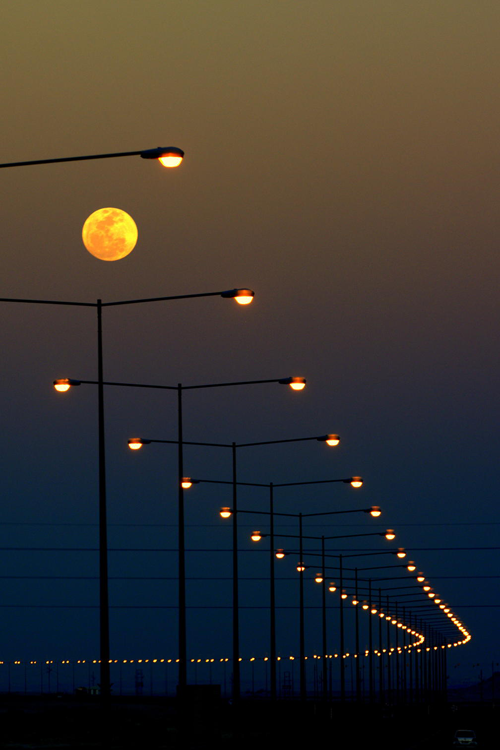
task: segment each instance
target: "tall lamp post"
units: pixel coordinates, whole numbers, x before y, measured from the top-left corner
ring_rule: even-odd
[[[235,290],[160,297],[112,302],[103,302],[99,298],[96,303],[53,300],[44,300],[9,298],[0,298],[0,302],[66,306],[89,307],[95,309],[97,314],[97,342],[98,380],[94,381],[98,388],[98,431],[99,453],[99,543],[100,595],[99,599],[100,623],[101,692],[104,699],[110,695],[110,675],[108,574],[107,561],[107,529],[106,496],[105,446],[104,417],[102,317],[103,307],[118,306],[161,301],[169,301],[190,298],[217,296],[234,299],[238,302],[245,304],[252,300],[254,293],[249,290]],[[56,390],[66,391],[74,384],[68,378],[55,383]]]

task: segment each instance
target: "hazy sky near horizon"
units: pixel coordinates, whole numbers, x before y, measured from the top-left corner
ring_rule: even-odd
[[[500,141],[498,4],[492,1],[318,0],[262,1],[89,0],[85,2],[19,0],[5,4],[0,37],[4,118],[0,162],[135,150],[173,144],[186,150],[185,163],[175,171],[135,158],[1,170],[2,297],[83,301],[130,299],[248,287],[257,295],[247,310],[219,298],[112,309],[104,312],[105,377],[111,380],[184,384],[305,375],[309,386],[301,395],[271,385],[186,395],[186,440],[241,442],[339,432],[343,441],[334,455],[311,444],[252,452],[240,470],[248,481],[294,481],[361,474],[366,484],[354,499],[345,488],[291,496],[286,508],[295,511],[381,505],[402,546],[419,550],[411,554],[470,629],[474,641],[459,654],[462,664],[491,663],[498,620],[498,580],[479,577],[500,575],[497,550],[460,549],[498,546],[498,372]],[[96,523],[97,506],[95,395],[91,387],[57,398],[50,387],[54,377],[96,378],[95,325],[93,310],[3,304],[0,331],[4,469],[0,478],[5,523]],[[175,439],[175,403],[169,394],[116,392],[106,394],[110,524],[175,524],[175,454],[159,449],[138,457],[127,455],[126,439],[135,435]],[[81,230],[87,215],[106,205],[127,210],[139,227],[138,245],[126,259],[112,263],[97,261],[82,246]],[[84,636],[48,620],[41,632],[25,635],[38,651],[87,647]],[[187,512],[193,542],[206,547],[203,524],[217,524],[218,496],[208,493]],[[228,474],[229,459],[196,451],[187,455],[197,473]],[[6,542],[28,547],[38,533],[23,526],[0,526]],[[5,582],[4,602],[33,602],[33,590]],[[23,647],[15,614],[3,633],[15,659]],[[114,635],[121,650],[134,649],[134,631],[129,635]],[[6,569],[15,570],[18,558],[4,551]],[[63,601],[66,594],[51,588],[47,599]],[[56,527],[44,539],[48,547],[59,536]],[[151,646],[163,645],[160,624]],[[41,609],[35,617],[61,617]]]

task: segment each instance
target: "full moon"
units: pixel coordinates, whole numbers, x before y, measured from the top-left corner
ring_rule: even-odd
[[[121,209],[106,207],[93,212],[86,220],[83,226],[82,235],[83,242],[87,250],[97,258],[107,261],[113,261],[121,259],[128,255],[134,248],[137,242],[138,236],[137,226],[131,216]]]

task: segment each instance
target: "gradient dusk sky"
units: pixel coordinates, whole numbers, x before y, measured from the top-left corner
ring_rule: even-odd
[[[3,114],[0,162],[179,146],[187,153],[181,168],[167,171],[154,162],[131,158],[0,170],[1,297],[96,302],[245,288],[255,289],[255,303],[244,309],[220,297],[106,309],[104,323],[105,379],[176,385],[305,375],[309,385],[300,394],[272,385],[186,394],[185,440],[212,442],[248,442],[337,432],[343,441],[336,450],[312,443],[251,450],[240,461],[242,481],[285,482],[362,475],[366,485],[357,492],[344,485],[290,492],[279,501],[285,511],[306,512],[380,505],[385,513],[379,522],[352,518],[310,526],[311,533],[354,533],[389,527],[471,632],[472,642],[448,655],[451,679],[468,680],[500,660],[498,644],[500,527],[498,462],[500,117],[500,6],[492,0],[337,0],[254,0],[250,3],[237,0],[85,0],[20,0],[5,3],[0,34]],[[98,653],[97,609],[97,590],[97,581],[33,580],[31,576],[97,575],[96,554],[11,551],[11,547],[95,547],[97,542],[97,410],[95,389],[88,385],[61,397],[51,388],[54,377],[96,379],[96,334],[93,310],[1,304],[2,410],[0,659],[91,658]],[[168,393],[106,389],[110,548],[176,548],[176,464],[174,447],[152,447],[133,455],[125,444],[130,436],[176,439],[175,397]],[[111,610],[111,651],[117,658],[176,653],[175,610]],[[139,241],[130,256],[113,263],[100,262],[85,250],[81,238],[82,224],[93,211],[108,206],[126,210],[138,225]],[[230,503],[229,490],[196,487],[186,500],[187,548],[230,548],[230,532],[218,522],[218,507]],[[195,656],[225,656],[230,650],[230,610],[190,609],[188,650]],[[174,581],[111,582],[111,605],[176,605]],[[175,553],[110,553],[110,575],[176,576]],[[187,449],[185,462],[189,474],[230,480],[230,458],[218,451]],[[267,611],[249,609],[242,626],[242,652],[267,650]],[[230,606],[230,582],[191,581],[187,604]],[[230,555],[191,552],[188,576],[230,577]],[[248,606],[267,604],[267,584],[249,582],[241,597]],[[281,629],[277,648],[297,652],[296,635]],[[266,508],[263,497],[244,493],[242,507]],[[255,554],[242,553],[241,574],[251,578]],[[311,653],[320,642],[310,627],[307,648]]]

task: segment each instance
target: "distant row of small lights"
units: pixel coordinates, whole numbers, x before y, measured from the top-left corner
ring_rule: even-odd
[[[416,580],[420,583],[424,583],[423,589],[430,599],[436,603],[451,620],[464,636],[464,640],[449,644],[448,647],[465,644],[472,638],[462,624],[451,611],[433,591],[422,573],[418,573]],[[425,637],[412,630],[407,626],[400,622],[391,615],[380,612],[374,607],[372,607],[364,600],[361,606],[364,611],[370,609],[370,614],[388,619],[392,624],[423,640],[410,645],[410,648],[421,644]],[[220,512],[221,518],[229,518],[232,514],[231,508],[223,507]],[[397,537],[393,529],[388,529],[384,535],[388,541],[392,541]],[[251,535],[251,540],[258,543],[264,535],[259,531],[254,531]],[[379,506],[372,506],[369,512],[374,517],[378,517],[382,514]],[[283,559],[286,555],[285,550],[281,548],[276,550],[275,555],[277,559]],[[407,556],[404,548],[398,548],[396,554],[399,559],[403,559]],[[302,573],[308,568],[303,562],[299,562],[296,567],[297,572]],[[316,583],[321,584],[325,581],[321,573],[317,573],[314,579]],[[360,476],[351,480],[352,486],[361,486],[362,482]],[[414,572],[417,566],[411,560],[406,567],[409,572]],[[331,582],[327,588],[332,593],[337,590],[335,583]],[[356,597],[352,597],[351,602],[355,607],[360,602]],[[348,599],[348,594],[343,590],[341,594],[341,599]],[[360,480],[360,484],[352,484],[356,480]]]
[[[417,653],[434,651],[459,645],[459,643],[422,648],[418,648],[425,639],[424,636],[418,635],[420,641],[408,645],[379,650],[375,649],[372,654],[380,657],[386,654],[390,656],[397,654],[401,654],[406,650],[416,648]],[[100,664],[101,660],[65,660],[57,661],[53,660],[29,661],[16,660],[11,663],[17,665],[49,665],[56,664],[68,665],[72,664],[85,665],[95,665]],[[109,660],[109,664],[179,664],[179,659],[126,659],[124,660]],[[232,661],[230,658],[191,658],[189,663],[198,664],[228,663]],[[267,656],[264,657],[253,657],[247,658],[239,657],[239,662],[245,662],[252,663],[258,661],[267,662],[271,659]],[[361,656],[369,657],[370,650],[366,650],[361,654],[345,653],[342,658],[357,658]],[[286,657],[277,656],[275,661],[299,661],[300,657],[291,655]],[[304,659],[322,660],[323,656],[315,654],[311,657],[305,656]],[[326,655],[325,659],[337,659],[340,655],[336,653]],[[9,662],[0,661],[0,665],[4,665]]]
[[[453,613],[449,607],[433,592],[432,588],[427,581],[423,573],[418,573],[416,579],[418,583],[423,583],[423,590],[427,595],[447,616],[464,636],[464,639],[453,643],[447,644],[449,648],[467,643],[471,640],[471,636],[461,622]],[[392,615],[377,610],[373,605],[371,608],[367,601],[363,601],[361,606],[364,611],[370,609],[370,614],[377,615],[381,618],[386,618],[394,625],[422,639],[418,642],[410,645],[409,648],[419,645],[423,642],[424,636],[411,629],[407,626],[400,622]],[[396,554],[398,558],[403,559],[407,556],[404,548],[399,548]],[[414,562],[410,561],[407,566],[408,572],[412,573],[416,571],[416,566]],[[323,583],[324,579],[321,573],[317,573],[314,579],[316,583]],[[395,535],[392,530],[388,530],[385,536],[390,540],[394,539]],[[328,590],[333,593],[338,589],[333,582],[328,585]],[[300,562],[296,569],[302,573],[307,567]],[[354,595],[351,599],[351,604],[357,606],[360,602]],[[280,559],[284,556],[284,550],[277,550],[276,556]],[[343,590],[340,597],[344,600],[348,598],[348,594]]]
[[[423,590],[427,595],[442,611],[446,615],[462,634],[465,637],[461,640],[446,645],[450,647],[467,644],[471,640],[471,636],[465,627],[448,606],[433,590],[423,573],[419,572],[416,578],[417,582],[423,584],[422,586]],[[414,563],[410,563],[408,570],[413,573],[416,568]],[[412,568],[410,571],[410,564]]]
[[[27,661],[16,660],[11,663],[15,665],[27,664],[34,665],[41,664],[50,665],[55,663],[68,665],[71,664],[100,664],[101,660],[94,659],[94,660],[44,660],[39,661],[35,660]],[[109,664],[144,663],[178,663],[180,659],[138,659],[134,660],[109,660]],[[9,662],[4,661],[0,661],[0,665],[4,665]],[[220,659],[221,662],[225,661],[229,661],[229,659]],[[215,661],[214,659],[208,660],[208,659],[204,661]]]

